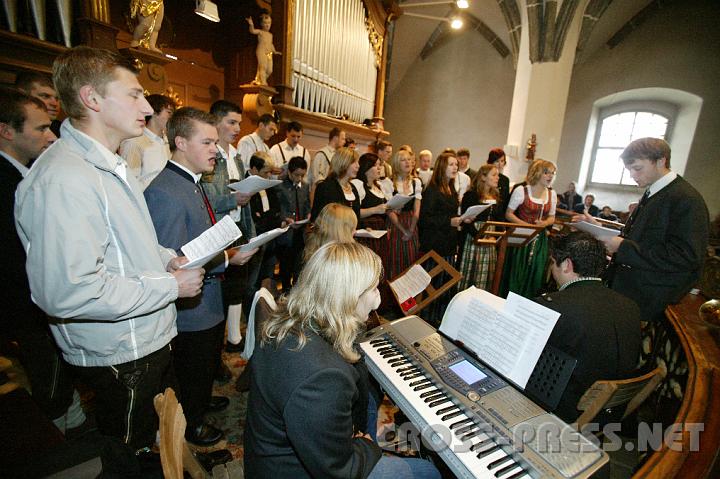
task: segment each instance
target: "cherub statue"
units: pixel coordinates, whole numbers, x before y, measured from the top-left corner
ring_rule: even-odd
[[[273,36],[270,32],[271,22],[271,16],[264,12],[260,17],[261,23],[261,31],[255,28],[252,17],[246,19],[249,25],[249,32],[258,36],[258,43],[256,51],[256,55],[258,63],[256,76],[252,83],[256,85],[267,85],[267,80],[272,73],[273,69],[273,63],[272,54],[282,54],[276,50],[273,44]]]
[[[130,44],[131,47],[143,47],[150,50],[162,53],[156,44],[164,15],[164,7],[163,0],[131,0],[130,5],[130,14],[131,18],[138,18],[138,23],[133,32],[133,39]]]

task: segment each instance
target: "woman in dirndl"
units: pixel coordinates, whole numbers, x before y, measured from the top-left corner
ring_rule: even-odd
[[[536,159],[530,166],[526,178],[526,185],[516,188],[512,194],[505,214],[507,221],[523,225],[532,225],[548,228],[554,223],[557,200],[557,194],[551,187],[556,174],[556,165],[552,162],[540,159]],[[509,249],[505,264],[503,282],[505,286],[505,291],[511,291],[528,298],[536,297],[543,283],[548,259],[548,238],[546,230],[542,230],[531,243],[524,247]]]
[[[387,199],[379,182],[384,168],[384,162],[375,153],[366,153],[361,156],[359,161],[360,165],[357,178],[352,180],[357,190],[361,200],[360,209],[360,227],[369,230],[387,230],[387,225],[386,205]],[[381,258],[384,271],[389,271],[390,245],[387,234],[379,238],[357,238],[358,242],[368,247]],[[382,280],[378,286],[381,296],[381,304],[378,311],[385,312],[392,308],[394,304],[394,299],[386,281]]]
[[[487,291],[494,275],[497,259],[497,253],[494,245],[485,245],[476,243],[476,236],[486,221],[504,221],[503,212],[501,212],[501,201],[498,186],[500,174],[498,168],[491,164],[482,165],[473,179],[470,190],[466,192],[462,199],[461,210],[463,214],[473,205],[491,205],[478,215],[473,223],[463,225],[464,239],[460,259],[460,271],[462,276],[458,286],[458,292],[473,286]]]
[[[357,178],[351,180],[358,192],[360,199],[360,228],[371,230],[386,230],[386,197],[378,181],[382,172],[383,164],[382,160],[374,153],[365,153],[360,157]],[[388,257],[387,237],[377,239],[371,238],[358,238],[358,242],[368,247],[382,258]]]
[[[422,185],[419,179],[414,176],[412,165],[411,153],[406,150],[401,150],[392,158],[392,176],[385,179],[380,183],[387,199],[399,194],[413,197],[399,210],[389,210],[387,214],[388,220],[387,224],[389,249],[389,258],[386,279],[392,280],[413,264],[419,257],[419,243],[417,225],[420,213],[422,194]]]

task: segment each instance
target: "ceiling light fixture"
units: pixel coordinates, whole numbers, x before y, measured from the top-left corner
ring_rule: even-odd
[[[456,30],[462,28],[463,24],[463,20],[458,17],[453,17],[450,21],[451,28]]]
[[[442,21],[449,23],[452,29],[457,30],[463,28],[463,21],[460,15],[454,15],[446,17],[441,17],[421,14],[408,11],[408,9],[416,7],[423,7],[443,5],[453,5],[457,9],[465,9],[469,8],[469,4],[468,0],[438,0],[436,1],[422,1],[414,3],[409,3],[411,2],[401,4],[401,8],[404,15],[431,20]]]
[[[216,22],[220,22],[217,5],[210,0],[196,0],[196,6],[195,13],[204,18],[211,21]]]

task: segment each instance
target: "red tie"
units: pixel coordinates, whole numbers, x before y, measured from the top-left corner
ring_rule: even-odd
[[[201,183],[199,181],[197,184],[199,188],[206,208],[210,218],[211,222],[212,225],[216,224],[216,220],[212,207],[204,190]]]

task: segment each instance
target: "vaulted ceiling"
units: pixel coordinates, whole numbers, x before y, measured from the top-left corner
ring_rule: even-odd
[[[470,7],[462,12],[466,14],[464,27],[459,30],[451,30],[446,22],[415,17],[403,14],[396,20],[392,45],[387,92],[391,93],[399,84],[413,63],[427,58],[436,52],[442,45],[460,35],[481,35],[491,42],[499,55],[503,56],[503,50],[512,52],[513,42],[510,31],[512,23],[506,20],[509,2],[516,2],[518,8],[522,8],[524,3],[519,0],[469,0]],[[609,43],[622,41],[637,25],[656,11],[674,0],[591,0],[580,2],[580,7],[587,14],[583,32],[582,50],[578,52],[576,62],[581,62],[589,58],[598,48],[610,48]],[[422,7],[411,7],[415,3],[426,3],[428,0],[404,0],[399,2],[400,8],[407,12],[438,17],[449,17],[456,11],[451,4]],[[557,0],[557,8],[559,12],[563,1]]]

